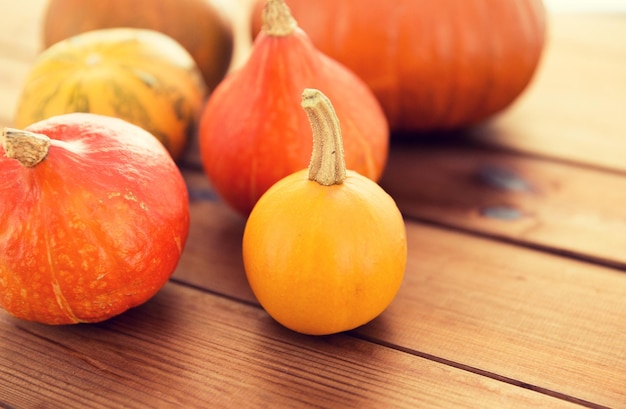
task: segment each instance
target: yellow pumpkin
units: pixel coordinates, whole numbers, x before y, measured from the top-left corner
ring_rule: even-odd
[[[179,159],[191,135],[195,131],[206,92],[205,83],[194,61],[185,49],[170,37],[152,30],[128,28],[114,28],[91,31],[74,36],[55,44],[42,52],[36,60],[27,78],[17,106],[14,123],[16,127],[21,128],[56,115],[77,112],[87,112],[121,118],[147,130],[160,140],[174,159]]]
[[[234,46],[234,38],[233,25],[221,1],[211,0],[49,0],[43,18],[42,25],[43,43],[46,48],[66,38],[88,31],[105,28],[126,27],[149,29],[158,31],[169,36],[179,43],[191,54],[200,70],[208,87],[213,90],[226,74],[231,62]]]
[[[314,138],[312,158],[309,168],[290,175],[273,185],[257,202],[247,220],[242,245],[244,266],[250,286],[262,307],[279,323],[297,332],[314,335],[324,335],[353,329],[368,322],[383,312],[396,296],[403,278],[407,254],[406,233],[402,216],[394,201],[378,184],[354,171],[346,170],[339,124],[331,104],[320,91],[308,89],[303,94],[303,106],[311,122]]]

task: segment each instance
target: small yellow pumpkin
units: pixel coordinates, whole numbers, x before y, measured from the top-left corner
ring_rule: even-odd
[[[152,30],[129,28],[112,28],[91,31],[71,37],[53,45],[39,55],[27,78],[17,106],[14,123],[17,128],[24,128],[31,124],[57,115],[75,112],[87,112],[120,118],[146,129],[161,141],[175,160],[180,158],[186,144],[197,125],[206,92],[205,83],[193,59],[181,45],[168,36]]]
[[[250,214],[245,227],[242,246],[244,266],[250,286],[261,305],[276,321],[297,332],[314,335],[324,335],[353,329],[370,321],[384,311],[396,296],[403,278],[407,254],[406,233],[403,218],[393,199],[375,182],[351,170],[346,171],[339,123],[329,99],[318,90],[308,89],[303,92],[302,105],[310,121],[313,131],[313,151],[309,167],[280,180],[262,195]]]

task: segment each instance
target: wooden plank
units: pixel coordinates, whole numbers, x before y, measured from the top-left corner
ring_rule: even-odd
[[[241,241],[245,224],[244,218],[220,202],[211,188],[206,177],[201,172],[186,170],[184,174],[189,188],[192,215],[190,232],[183,255],[173,277],[182,281],[234,297],[246,302],[256,302],[245,276],[241,252]]]
[[[148,303],[104,323],[98,324],[53,327],[24,322],[0,312],[0,407],[120,408],[191,407],[231,408],[292,407],[325,407],[472,408],[476,406],[506,408],[574,408],[578,405],[469,372],[347,336],[313,337],[302,336],[282,328],[266,317],[259,308],[238,303],[179,285],[169,284]]]
[[[621,204],[626,203],[626,179],[623,175],[506,153],[443,143],[433,144],[397,143],[392,147],[387,167],[381,184],[395,199],[406,217],[452,226],[558,252],[626,268],[626,208]]]
[[[475,139],[491,145],[513,150],[622,171],[626,171],[626,143],[624,137],[626,133],[626,76],[623,68],[626,64],[626,14],[564,14],[552,16],[549,22],[549,38],[540,68],[532,84],[514,105],[491,122],[473,131]]]
[[[625,406],[626,362],[625,274],[618,271],[409,222],[411,255],[407,278],[398,298],[385,314],[353,335],[406,351],[401,353],[343,336],[318,339],[300,338],[274,325],[257,307],[241,305],[255,302],[243,274],[239,247],[244,221],[221,204],[204,199],[211,194],[205,185],[193,183],[193,231],[174,281],[190,283],[230,298],[225,300],[170,284],[151,304],[102,325],[55,328],[19,323],[0,312],[0,406],[35,406],[35,399],[59,399],[61,403],[87,406],[93,398],[103,406],[118,406],[122,399],[147,404],[175,401],[204,403],[218,391],[225,396],[215,403],[227,406],[231,397],[244,397],[261,407],[266,397],[293,404],[307,390],[318,396],[355,403],[382,402],[409,384],[411,393],[423,395],[423,406],[462,406],[474,398],[488,406],[522,406],[545,406],[559,401],[543,402],[547,394],[566,397],[587,405]],[[473,136],[478,140],[505,149],[624,171],[624,94],[624,17],[592,18],[560,17],[554,21],[550,50],[535,83],[515,106]],[[551,209],[545,215],[558,229],[533,231],[530,227],[469,218],[471,230],[548,244],[572,229],[567,246],[577,252],[615,258],[622,235],[614,235],[624,220],[611,201],[621,203],[622,195],[599,187],[622,185],[618,178],[583,169],[566,173],[586,180],[597,197],[608,197],[606,208],[590,194],[577,192],[582,183],[567,181],[564,188],[543,183],[562,180],[566,166],[489,154],[486,158],[508,167],[548,192],[548,198],[489,191],[489,198],[513,199],[524,209]],[[30,59],[35,34],[25,34],[13,43],[14,28],[1,30],[0,51],[8,59],[0,64],[0,124],[6,126],[24,66]],[[461,159],[457,169],[442,158],[438,166],[452,176],[462,174],[479,162]],[[3,16],[14,16],[8,10],[44,0],[0,1]],[[605,255],[601,246],[581,248],[583,240],[608,243],[613,236],[619,242]],[[457,185],[477,195],[470,204],[480,203],[485,188],[463,184]],[[373,379],[382,383],[381,371],[392,380],[367,392]],[[526,401],[517,394],[529,392],[511,385],[540,390]],[[323,367],[337,368],[338,378],[327,379]],[[456,162],[462,153],[451,148],[446,154]],[[114,401],[104,396],[107,389],[120,391]],[[207,365],[205,350],[220,352]],[[448,208],[452,222],[464,212]],[[570,206],[565,199],[583,199],[582,205]],[[22,20],[10,18],[0,24],[2,28]],[[5,48],[30,37],[21,48]],[[239,374],[248,371],[251,377],[239,382]],[[468,387],[471,391],[467,401],[462,399]],[[495,395],[474,389],[496,390]],[[605,228],[609,239],[600,237]],[[298,364],[309,370],[296,371]],[[569,212],[562,218],[561,207]],[[207,391],[206,384],[218,385]]]
[[[610,407],[626,405],[626,274],[616,270],[439,228],[408,222],[409,258],[405,280],[396,300],[382,316],[359,331],[364,336],[377,342],[444,360],[451,364],[475,369],[558,395],[571,396],[583,402],[593,402]],[[186,248],[175,279],[248,302],[256,302],[246,283],[241,257],[240,241],[245,222],[213,200],[198,200],[211,197],[208,182],[201,174],[187,175],[193,197],[191,243],[204,243]]]
[[[624,407],[626,401],[626,273],[483,239],[473,239],[456,233],[424,226],[408,224],[408,239],[412,249],[404,285],[395,301],[382,317],[361,331],[369,338],[415,350],[532,385],[609,407]]]

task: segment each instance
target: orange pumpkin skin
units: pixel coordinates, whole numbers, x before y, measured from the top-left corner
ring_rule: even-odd
[[[55,44],[40,54],[32,67],[17,105],[14,123],[16,127],[21,128],[50,117],[71,112],[88,112],[117,117],[140,126],[156,137],[164,144],[175,160],[179,159],[197,126],[204,102],[205,90],[204,82],[192,58],[180,45],[165,35],[152,30],[121,28],[112,28],[92,31],[75,36]]]
[[[270,188],[257,203],[247,220],[243,240],[243,259],[248,281],[260,304],[276,321],[295,331],[312,335],[324,335],[353,329],[368,322],[380,314],[393,300],[401,285],[406,263],[406,236],[404,222],[392,198],[374,182],[348,169],[346,178],[341,185],[325,186],[308,179],[308,170],[302,170],[283,179]]]
[[[320,89],[332,100],[341,123],[348,167],[373,180],[378,180],[382,174],[388,156],[389,130],[382,109],[368,87],[350,71],[316,50],[305,33],[296,27],[292,34],[282,36],[260,33],[254,44],[252,52],[244,67],[230,74],[212,93],[202,113],[199,132],[201,158],[204,169],[219,195],[233,208],[246,216],[264,192],[280,179],[307,166],[311,156],[310,126],[306,116],[300,108],[300,96],[302,89],[308,87]]]
[[[217,4],[209,0],[133,0],[129,2],[125,0],[50,0],[43,21],[43,41],[46,48],[57,42],[84,32],[103,28],[126,27],[150,29],[164,33],[178,42],[191,54],[203,75],[207,85],[212,89],[221,81],[228,69],[232,58],[234,43],[232,23],[219,8]]]
[[[167,152],[156,139],[140,128],[118,119],[91,114],[77,113],[55,117],[32,125],[26,130],[48,136],[51,140],[47,158],[29,169],[8,156],[6,148],[0,147],[0,229],[0,306],[18,318],[49,324],[70,324],[102,321],[148,300],[163,286],[174,271],[184,247],[189,227],[189,214],[186,185],[178,169]]]
[[[545,41],[546,13],[541,0],[516,0],[502,1],[480,0],[398,0],[393,2],[348,0],[344,1],[322,0],[313,2],[306,0],[287,0],[295,18],[322,52],[344,64],[363,79],[371,88],[383,107],[392,131],[436,131],[467,127],[485,120],[507,108],[528,86],[539,63]],[[256,5],[253,21],[253,33],[260,30],[260,11],[263,1]]]

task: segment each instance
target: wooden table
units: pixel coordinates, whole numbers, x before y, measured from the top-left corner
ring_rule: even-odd
[[[101,324],[53,327],[24,322],[0,311],[0,408],[168,407],[241,408],[263,407],[386,408],[549,408],[626,408],[626,15],[584,15],[551,15],[549,42],[537,78],[513,107],[489,123],[459,137],[409,143],[394,140],[382,186],[396,199],[406,218],[410,254],[404,283],[395,301],[378,319],[352,332],[324,337],[301,336],[278,325],[258,306],[247,284],[240,256],[240,243],[245,221],[219,201],[213,200],[208,182],[199,169],[183,167],[191,193],[192,229],[182,260],[171,281],[149,302]],[[0,126],[10,125],[16,99],[27,71],[39,49],[39,22],[44,0],[0,0]]]

